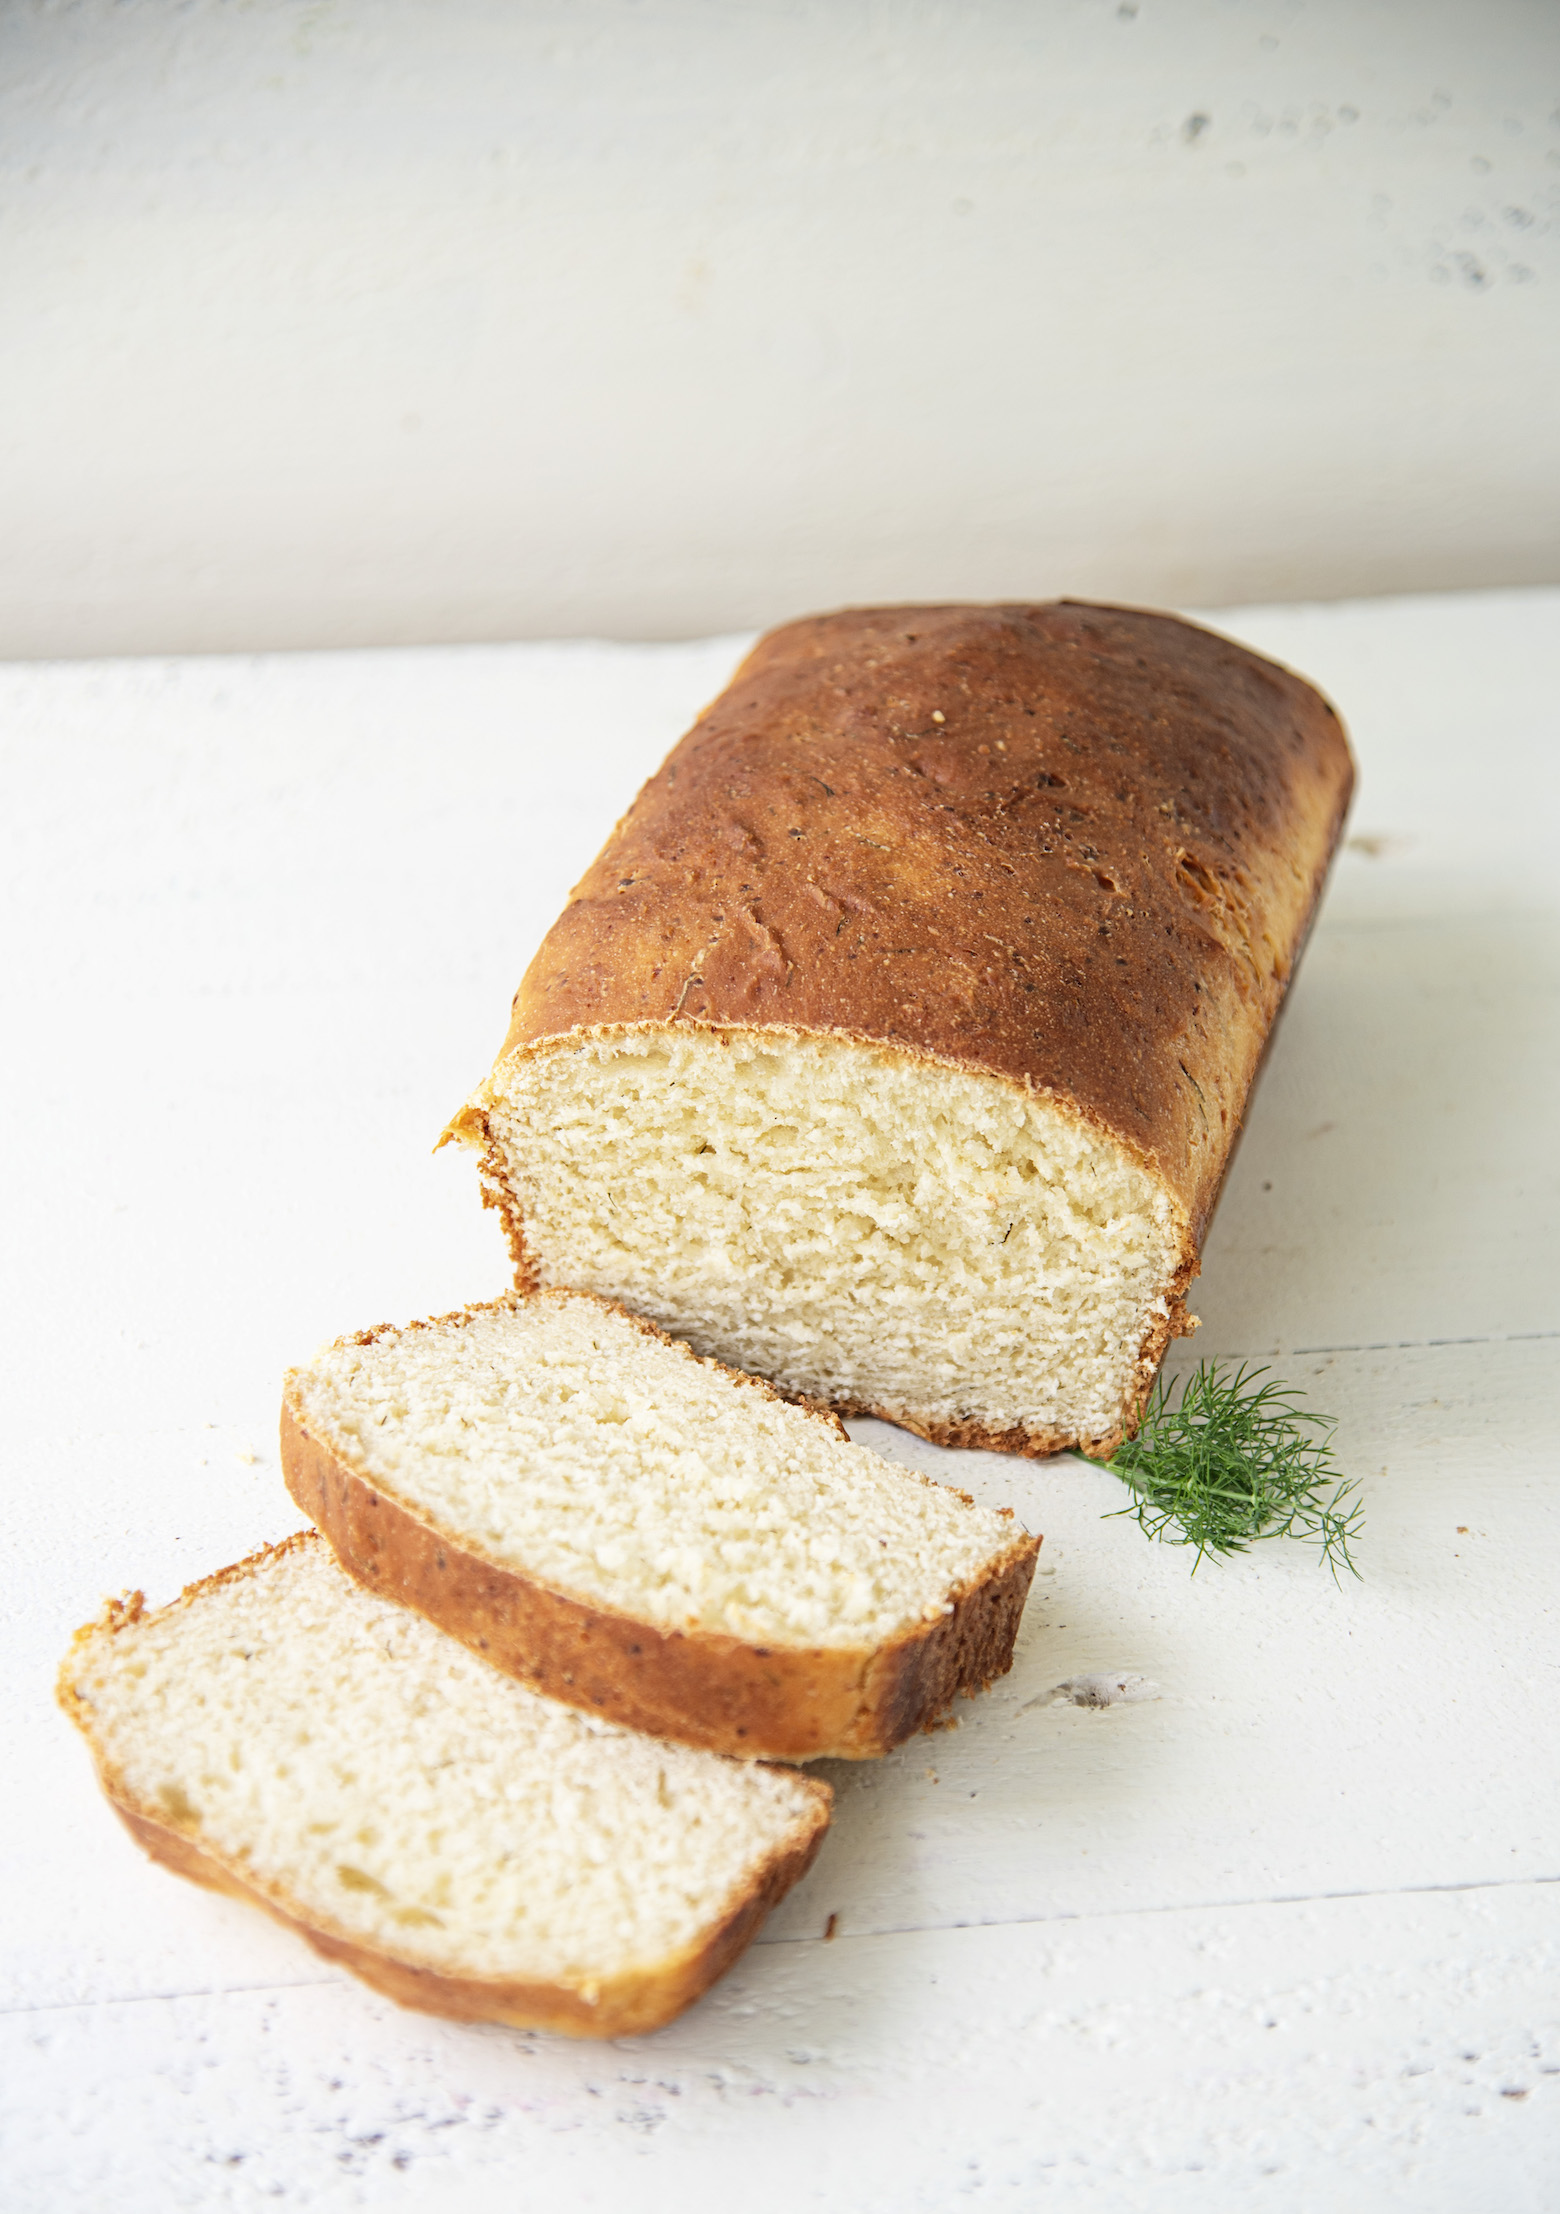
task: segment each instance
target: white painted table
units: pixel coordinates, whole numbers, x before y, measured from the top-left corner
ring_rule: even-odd
[[[21,2210],[310,2207],[894,2210],[954,2206],[1547,2214],[1560,2202],[1560,1501],[1556,1135],[1560,1119],[1560,593],[1244,612],[1222,624],[1327,685],[1352,726],[1364,774],[1350,844],[1286,1016],[1205,1258],[1198,1351],[1268,1357],[1339,1418],[1341,1458],[1365,1481],[1364,1582],[1340,1590],[1294,1547],[1203,1570],[1115,1519],[1116,1480],[1080,1464],[941,1454],[877,1423],[856,1426],[868,1443],[1016,1507],[1047,1539],[1013,1674],[959,1722],[875,1767],[838,1768],[839,1819],[819,1864],[726,1983],[667,2032],[601,2048],[398,2013],[242,1907],[179,1884],[141,1860],[95,1794],[83,1749],[49,1702],[57,1655],[105,1591],[138,1582],[153,1598],[295,1525],[272,1443],[280,1369],[325,1336],[498,1291],[506,1266],[467,1162],[430,1143],[490,1054],[524,959],[611,819],[730,665],[735,646],[510,648],[0,669],[17,856],[7,870],[9,1513],[4,1698],[0,2206]],[[1061,1680],[1111,1668],[1151,1678],[1159,1697],[1098,1711],[1052,1702]]]

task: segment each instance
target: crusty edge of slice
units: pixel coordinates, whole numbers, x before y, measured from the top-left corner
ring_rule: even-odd
[[[281,1460],[288,1491],[326,1536],[344,1569],[363,1584],[417,1610],[494,1665],[544,1693],[636,1729],[740,1758],[875,1758],[936,1721],[960,1692],[974,1693],[1007,1671],[1041,1541],[1020,1531],[980,1575],[949,1591],[950,1612],[874,1647],[765,1647],[710,1630],[668,1631],[625,1612],[560,1590],[474,1551],[355,1470],[307,1426],[294,1371],[285,1382],[281,1419]],[[559,1291],[510,1295],[493,1306],[513,1306],[528,1298],[584,1298],[698,1359],[655,1325],[596,1295]],[[734,1380],[778,1399],[772,1386],[708,1361]],[[844,1432],[834,1415],[808,1409],[839,1435]],[[375,1329],[343,1342],[370,1343],[383,1332]]]
[[[494,2022],[583,2038],[608,2038],[646,2033],[664,2026],[700,1998],[748,1947],[767,1914],[811,1868],[831,1819],[833,1791],[820,1778],[795,1777],[808,1802],[787,1836],[760,1863],[702,1936],[674,1954],[590,1986],[449,1974],[394,1956],[311,1917],[298,1902],[258,1884],[251,1875],[135,1799],[94,1735],[90,1711],[75,1687],[73,1662],[80,1647],[133,1625],[145,1612],[140,1592],[109,1603],[103,1617],[78,1629],[57,1681],[58,1702],[87,1740],[101,1789],[131,1835],[153,1860],[185,1878],[252,1904],[303,1938],[315,1951],[400,2004],[451,2019]],[[320,1541],[308,1530],[191,1585],[163,1613],[171,1612],[287,1550]]]

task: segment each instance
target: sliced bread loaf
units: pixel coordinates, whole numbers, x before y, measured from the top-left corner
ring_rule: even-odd
[[[1061,603],[862,609],[790,624],[765,638],[624,815],[523,976],[498,1062],[449,1130],[480,1153],[486,1199],[502,1211],[522,1286],[562,1282],[616,1298],[717,1357],[847,1412],[876,1412],[947,1444],[1106,1453],[1135,1421],[1169,1338],[1187,1326],[1183,1303],[1265,1044],[1305,940],[1349,800],[1353,767],[1338,716],[1308,684],[1227,640],[1162,615]]]
[[[633,1727],[726,1753],[796,1758],[877,1756],[1007,1669],[1039,1545],[1010,1519],[852,1443],[837,1420],[694,1354],[644,1321],[592,1296],[550,1291],[343,1339],[287,1378],[282,1417],[282,1463],[288,1487],[356,1578],[415,1607],[497,1665],[542,1690]]]
[[[656,1742],[539,1696],[488,1667],[424,1620],[353,1583],[311,1531],[193,1586],[173,1605],[148,1614],[137,1595],[79,1633],[60,1675],[60,1701],[87,1736],[104,1790],[139,1843],[177,1873],[254,1901],[392,1999],[436,2013],[604,2037],[655,2029],[695,2000],[745,1948],[767,1911],[809,1867],[830,1818],[828,1786],[799,1774]]]

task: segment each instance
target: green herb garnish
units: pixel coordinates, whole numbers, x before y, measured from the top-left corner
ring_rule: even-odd
[[[1123,1442],[1107,1465],[1132,1489],[1133,1503],[1114,1512],[1135,1515],[1149,1537],[1198,1549],[1193,1574],[1205,1555],[1241,1553],[1257,1538],[1291,1536],[1317,1545],[1336,1582],[1341,1567],[1359,1575],[1348,1546],[1361,1530],[1363,1514],[1356,1481],[1344,1479],[1330,1457],[1333,1426],[1326,1417],[1302,1409],[1291,1386],[1261,1380],[1269,1371],[1241,1366],[1231,1374],[1218,1363],[1203,1363],[1182,1384],[1174,1404],[1162,1377],[1154,1386],[1136,1436]]]

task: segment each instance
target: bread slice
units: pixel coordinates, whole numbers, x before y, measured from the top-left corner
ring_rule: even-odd
[[[60,1675],[60,1702],[87,1737],[103,1788],[138,1843],[174,1871],[259,1904],[324,1954],[398,2001],[433,2013],[607,2038],[657,2028],[694,2002],[745,1948],[769,1909],[809,1867],[830,1820],[829,1787],[793,1771],[730,1761],[626,1731],[535,1694],[484,1665],[427,1622],[354,1584],[310,1531],[190,1587],[176,1603],[148,1614],[138,1593],[78,1633]]]
[[[1337,714],[1302,680],[1206,630],[1142,611],[1057,604],[864,609],[793,623],[766,637],[637,798],[553,926],[520,985],[499,1061],[447,1131],[480,1154],[486,1199],[502,1212],[522,1286],[566,1282],[619,1300],[707,1352],[845,1412],[876,1412],[946,1444],[1107,1453],[1135,1422],[1169,1338],[1188,1327],[1183,1303],[1270,1030],[1304,944],[1351,795],[1353,764]]]
[[[700,1358],[650,1325],[592,1296],[551,1291],[343,1339],[286,1379],[282,1420],[282,1466],[290,1491],[356,1578],[415,1607],[497,1665],[542,1690],[630,1726],[730,1754],[792,1758],[878,1756],[1007,1669],[1039,1545],[1011,1520],[851,1442],[834,1416],[787,1402],[768,1386]]]

